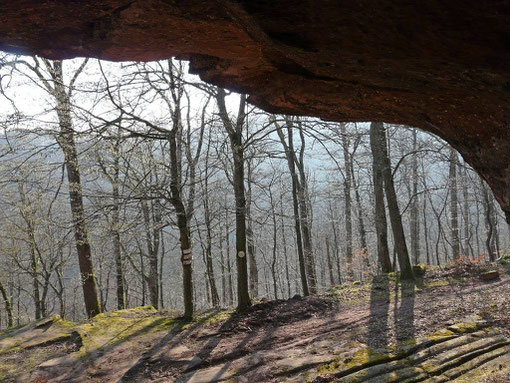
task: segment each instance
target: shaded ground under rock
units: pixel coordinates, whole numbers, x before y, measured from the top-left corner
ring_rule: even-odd
[[[320,296],[257,303],[241,315],[229,310],[204,312],[191,323],[181,322],[174,313],[157,312],[150,307],[104,314],[83,324],[68,324],[56,319],[50,327],[65,332],[75,331],[84,340],[81,349],[63,357],[52,357],[17,378],[20,382],[168,382],[186,383],[209,382],[412,382],[416,381],[507,382],[510,371],[510,308],[508,302],[510,290],[510,276],[502,269],[500,280],[486,284],[467,271],[450,272],[431,272],[424,282],[396,284],[392,276],[375,278],[372,284],[346,284]],[[1,349],[4,335],[0,335],[0,363],[14,355]],[[7,373],[7,382],[16,380]]]

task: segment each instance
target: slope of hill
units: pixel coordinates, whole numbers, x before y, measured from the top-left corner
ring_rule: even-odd
[[[375,278],[370,284],[348,283],[337,287],[320,296],[274,301],[262,300],[240,315],[232,310],[202,312],[193,322],[182,322],[174,312],[158,312],[149,306],[103,314],[83,323],[72,323],[56,317],[0,333],[0,382],[188,382],[401,382],[510,382],[510,281],[508,265],[500,267],[500,278],[491,282],[482,281],[477,267],[459,267],[431,270],[421,283],[400,284],[391,276]]]

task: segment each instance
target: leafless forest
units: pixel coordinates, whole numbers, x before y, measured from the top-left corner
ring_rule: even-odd
[[[446,142],[411,127],[366,123],[338,124],[311,118],[268,114],[250,105],[246,96],[206,84],[189,74],[185,63],[175,60],[144,63],[113,63],[87,59],[60,61],[3,54],[0,58],[0,237],[0,329],[55,314],[76,321],[102,312],[145,305],[182,312],[187,319],[203,308],[234,306],[244,309],[256,298],[279,299],[318,293],[344,281],[363,280],[379,273],[398,271],[402,278],[413,278],[413,264],[484,263],[498,258],[510,248],[509,227],[488,186]]]

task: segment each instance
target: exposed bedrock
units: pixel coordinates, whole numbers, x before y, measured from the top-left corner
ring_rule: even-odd
[[[40,55],[52,58],[88,56],[112,60],[152,60],[175,56],[190,60],[192,70],[205,81],[250,94],[250,101],[268,111],[316,116],[335,121],[380,121],[414,126],[437,134],[453,145],[490,185],[510,221],[510,0],[452,0],[448,1],[372,0],[259,1],[163,0],[20,0],[0,2],[0,50]]]

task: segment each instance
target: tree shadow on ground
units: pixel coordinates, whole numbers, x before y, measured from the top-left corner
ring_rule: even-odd
[[[118,347],[129,345],[131,341],[148,334],[156,328],[162,326],[169,326],[170,330],[159,342],[134,363],[124,375],[129,376],[130,372],[135,371],[154,353],[163,347],[172,347],[180,342],[180,335],[183,329],[189,322],[170,317],[162,317],[141,327],[135,331],[129,332],[135,327],[141,324],[146,318],[141,318],[128,326],[124,326],[116,333],[108,337],[107,341],[92,348],[85,350],[85,354],[81,356],[73,363],[64,370],[60,368],[56,371],[48,370],[49,376],[43,376],[50,379],[58,377],[58,381],[72,382],[79,381],[83,379],[84,374],[95,379],[99,379],[104,375],[108,375],[110,368],[104,368],[105,361],[102,361],[103,356],[107,356]],[[206,318],[216,315],[218,311],[213,311],[205,316],[204,321],[191,325],[190,330],[195,327],[202,325]],[[134,382],[128,377],[125,381],[123,376],[119,381]],[[97,370],[93,372],[87,370],[90,369]]]
[[[415,289],[416,283],[414,279],[409,280],[403,280],[400,284],[400,301],[398,298],[398,283],[396,286],[395,291],[394,312],[395,332],[395,336],[397,343],[397,345],[415,338],[416,334],[414,321],[415,295]]]
[[[366,343],[370,350],[369,354],[370,362],[378,363],[376,359],[372,359],[372,354],[377,355],[390,352],[390,345],[394,344],[399,348],[415,337],[414,313],[415,303],[415,280],[395,282],[393,305],[393,318],[391,318],[390,308],[391,300],[390,294],[391,282],[388,275],[383,274],[374,277],[372,284],[370,300],[370,316],[368,321],[368,325]],[[395,378],[398,378],[403,371],[399,370],[394,370]]]
[[[383,348],[389,345],[389,317],[390,295],[390,280],[387,274],[374,276],[372,283],[370,297],[370,316],[368,322],[368,328],[366,342],[367,346],[373,349]]]
[[[157,354],[164,350],[168,352],[180,345],[186,336],[202,327],[208,320],[218,314],[220,310],[210,310],[201,320],[194,323],[184,320],[179,320],[173,328],[154,346],[148,351],[127,371],[123,375],[119,382],[131,382],[136,381],[136,377],[144,374],[144,370],[146,366],[151,364],[151,358],[155,357]]]
[[[275,339],[275,333],[280,326],[297,319],[291,314],[295,313],[295,309],[301,307],[301,301],[292,299],[285,301],[272,301],[251,307],[246,312],[235,314],[220,327],[217,333],[223,333],[223,336],[218,336],[210,339],[195,355],[200,358],[203,362],[189,369],[184,370],[174,382],[179,383],[186,383],[192,380],[195,373],[202,369],[215,366],[220,367],[214,375],[210,377],[210,382],[215,382],[225,379],[224,375],[236,360],[245,357],[249,358],[243,362],[243,367],[237,370],[234,376],[244,376],[261,363],[262,359],[256,354],[260,351],[268,350]],[[225,334],[232,333],[233,337],[242,332],[246,332],[235,346],[219,356],[213,356],[214,351],[221,341],[225,339]]]
[[[413,280],[405,280],[395,283],[393,306],[393,327],[390,321],[390,280],[388,275],[379,275],[374,277],[371,288],[370,303],[370,316],[368,321],[368,325],[366,341],[367,346],[373,349],[381,349],[389,346],[394,341],[398,344],[414,338],[415,336],[414,312],[415,300],[415,290],[416,282]]]
[[[191,342],[184,341],[189,337],[188,330],[184,331],[187,335],[182,337],[184,347],[188,346],[194,350],[187,350],[186,359],[188,363],[179,363],[181,353],[168,357],[167,347],[163,346],[163,353],[157,355],[152,364],[146,361],[138,366],[137,370],[125,375],[125,381],[142,381],[144,372],[150,371],[151,378],[164,379],[172,379],[177,383],[186,383],[197,380],[215,382],[230,378],[235,379],[240,376],[246,377],[257,367],[264,362],[264,352],[271,352],[273,344],[278,344],[283,341],[293,340],[293,335],[288,333],[277,333],[278,329],[290,323],[308,318],[312,318],[315,312],[322,312],[323,308],[314,306],[321,300],[315,296],[309,298],[262,302],[249,308],[244,313],[235,313],[218,327],[213,327],[196,333]]]

